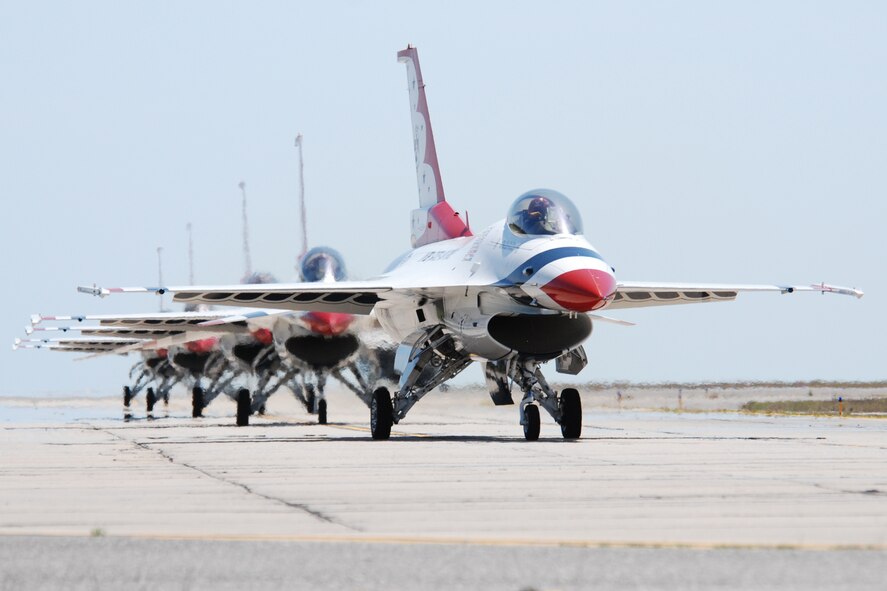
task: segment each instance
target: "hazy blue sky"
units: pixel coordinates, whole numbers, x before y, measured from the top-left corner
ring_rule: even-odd
[[[866,289],[864,300],[807,294],[743,296],[734,303],[610,313],[640,323],[635,327],[597,326],[587,346],[592,362],[581,378],[606,380],[885,379],[887,178],[887,4],[878,2],[449,2],[426,8],[415,2],[28,2],[0,3],[0,189],[2,196],[3,313],[0,332],[8,342],[21,335],[30,313],[101,313],[156,310],[156,298],[138,296],[99,300],[75,293],[76,284],[135,285],[156,283],[155,247],[164,246],[166,283],[187,282],[185,223],[194,223],[197,282],[236,282],[242,274],[239,180],[249,188],[253,265],[290,281],[299,244],[295,132],[303,131],[311,245],[330,244],[345,254],[353,277],[371,277],[409,245],[409,212],[417,200],[405,74],[394,54],[411,42],[419,48],[446,193],[477,229],[500,218],[514,197],[530,188],[551,187],[572,196],[584,216],[586,235],[625,280],[809,283],[823,280]],[[119,391],[131,361],[108,358],[76,363],[66,354],[9,350],[0,348],[0,394]]]

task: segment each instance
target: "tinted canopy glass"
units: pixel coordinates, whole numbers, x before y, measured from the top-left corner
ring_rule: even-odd
[[[578,211],[570,200],[564,195],[556,191],[545,189],[540,189],[527,192],[522,195],[512,204],[507,217],[507,223],[511,231],[519,235],[582,234],[582,223]]]
[[[324,247],[317,247],[308,251],[300,261],[300,274],[302,281],[307,282],[330,281],[343,281],[346,277],[345,266],[342,258],[339,253],[332,249]]]

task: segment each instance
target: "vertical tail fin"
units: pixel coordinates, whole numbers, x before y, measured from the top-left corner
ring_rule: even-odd
[[[462,236],[472,236],[470,230],[466,224],[452,208],[445,198],[428,110],[424,84],[422,77],[416,48],[410,46],[397,53],[398,61],[406,65],[408,81],[419,196],[419,209],[414,210],[412,216],[412,243],[414,247]]]

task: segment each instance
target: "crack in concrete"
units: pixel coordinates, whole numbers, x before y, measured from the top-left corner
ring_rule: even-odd
[[[840,494],[856,494],[870,496],[887,496],[887,492],[876,488],[872,488],[860,490],[843,489],[841,488],[827,486],[820,483],[812,483],[813,487],[833,493]]]
[[[217,481],[240,488],[249,494],[305,513],[323,522],[342,527],[355,532],[363,532],[360,528],[342,522],[328,515],[305,504],[292,502],[285,499],[256,491],[246,484],[228,479],[186,462],[178,461],[172,456],[161,449],[153,448],[149,444],[127,439],[109,430],[93,425],[88,426],[93,429],[107,434],[120,441],[129,443],[140,449],[156,453],[171,463],[180,466],[185,467]]]

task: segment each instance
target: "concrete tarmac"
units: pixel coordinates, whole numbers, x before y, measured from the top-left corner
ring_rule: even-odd
[[[514,407],[493,408],[483,391],[430,393],[384,443],[369,439],[367,409],[354,398],[339,392],[330,398],[330,425],[319,426],[287,397],[271,399],[268,415],[243,428],[233,427],[233,403],[219,400],[207,410],[219,416],[191,420],[184,401],[173,401],[167,417],[125,423],[98,405],[76,408],[77,420],[41,422],[33,415],[3,424],[0,434],[0,541],[3,580],[17,588],[51,584],[21,564],[36,546],[57,565],[107,556],[109,570],[95,579],[111,588],[121,581],[119,565],[146,560],[158,571],[138,570],[152,588],[209,589],[199,567],[205,560],[177,559],[181,569],[163,570],[171,552],[235,567],[242,557],[289,555],[264,574],[271,588],[276,576],[327,575],[328,588],[561,588],[769,588],[881,588],[887,555],[887,421],[863,418],[774,417],[726,413],[685,413],[586,409],[581,441],[563,441],[557,426],[544,418],[540,442],[524,442]],[[152,571],[173,586],[156,587]],[[776,586],[783,579],[805,584]]]

